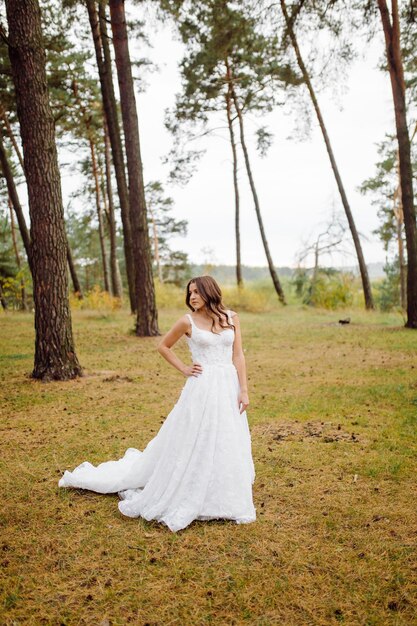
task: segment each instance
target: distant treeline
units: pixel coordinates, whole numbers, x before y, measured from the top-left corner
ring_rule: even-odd
[[[191,264],[191,276],[197,276],[207,274],[211,275],[221,284],[228,284],[236,282],[236,270],[235,266],[229,265],[223,265]],[[268,267],[248,266],[243,265],[242,270],[244,282],[255,282],[269,279],[269,271]],[[384,263],[370,263],[368,266],[369,275],[372,280],[384,277]],[[278,274],[284,278],[292,278],[297,268],[285,267],[277,267]],[[359,271],[357,266],[350,266],[352,267],[334,268],[341,271],[358,275]]]

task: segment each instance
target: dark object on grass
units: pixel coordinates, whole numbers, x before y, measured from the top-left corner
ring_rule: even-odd
[[[351,320],[349,316],[348,318],[343,319],[339,319],[339,324],[344,325],[349,324]]]

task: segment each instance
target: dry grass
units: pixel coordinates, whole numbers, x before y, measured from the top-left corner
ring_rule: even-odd
[[[155,353],[155,339],[137,339],[128,333],[133,321],[122,311],[106,315],[85,311],[75,311],[74,322],[79,356],[87,376],[74,382],[43,384],[30,380],[33,334],[31,316],[16,314],[1,317],[1,480],[2,490],[0,560],[2,581],[0,623],[7,625],[118,625],[131,624],[159,626],[253,624],[258,626],[351,625],[408,625],[414,622],[416,594],[415,557],[416,531],[414,477],[417,394],[417,333],[403,329],[399,318],[351,311],[352,325],[338,327],[338,313],[312,312],[289,306],[264,315],[241,314],[251,386],[250,421],[257,478],[253,488],[258,522],[243,527],[227,522],[196,522],[176,535],[156,523],[127,519],[118,514],[116,497],[59,489],[56,482],[63,471],[86,459],[97,462],[121,456],[128,446],[142,448],[155,435],[178,395],[184,380]],[[161,326],[165,331],[179,311],[163,311]]]

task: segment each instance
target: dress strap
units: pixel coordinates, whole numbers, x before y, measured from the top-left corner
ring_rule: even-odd
[[[190,314],[189,313],[185,313],[186,316],[190,322],[191,326],[191,329],[185,333],[185,336],[190,339],[194,333],[194,326],[195,326],[192,318]],[[191,334],[188,334],[189,333]]]

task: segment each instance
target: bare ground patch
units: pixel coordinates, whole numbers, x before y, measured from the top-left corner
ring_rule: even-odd
[[[355,443],[364,442],[363,437],[352,431],[347,432],[341,424],[337,424],[330,421],[326,422],[317,420],[313,421],[303,422],[296,419],[290,421],[277,424],[256,424],[252,429],[253,436],[264,438],[277,442],[310,440],[327,443],[342,441]]]

